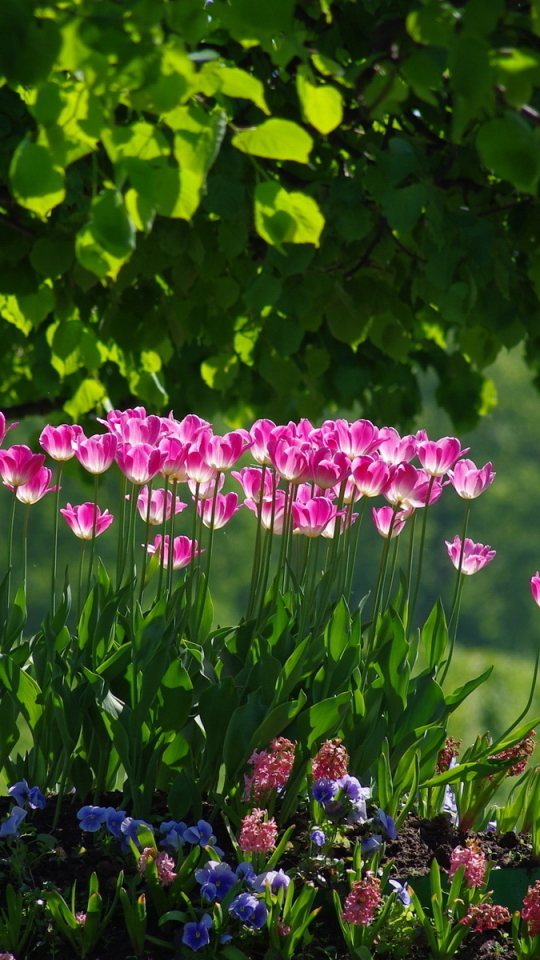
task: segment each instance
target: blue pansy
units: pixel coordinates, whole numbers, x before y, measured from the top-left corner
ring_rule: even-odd
[[[252,883],[253,889],[260,893],[264,893],[267,885],[269,885],[272,892],[275,893],[282,887],[286,890],[291,882],[289,877],[281,868],[277,871],[269,870],[258,875]]]
[[[208,914],[204,914],[199,922],[189,922],[185,924],[182,936],[182,942],[194,951],[206,946],[210,940],[209,931],[213,924],[212,918]]]
[[[245,923],[249,926],[255,929],[260,929],[265,923],[267,919],[268,913],[267,907],[263,901],[258,901],[255,909],[251,915]]]
[[[140,843],[137,832],[139,826],[143,825],[153,833],[154,831],[152,825],[141,819],[135,819],[127,816],[122,822],[121,827],[121,832],[123,839],[123,849],[130,850],[126,840],[131,839],[136,845],[140,847]]]
[[[314,799],[321,804],[327,803],[333,800],[339,789],[337,781],[326,778],[321,778],[313,783],[311,792]]]
[[[381,846],[382,840],[382,835],[373,835],[362,842],[361,846],[361,850],[363,854],[374,852],[377,848]]]
[[[183,844],[184,840],[184,834],[187,828],[185,823],[171,820],[162,823],[160,827],[160,832],[164,834],[163,839],[159,842],[163,845],[171,848],[177,852]]]
[[[85,831],[90,832],[96,832],[106,820],[106,808],[92,805],[88,805],[82,807],[77,813],[77,817],[80,821],[80,828]]]
[[[223,899],[231,889],[239,880],[228,864],[217,861],[208,861],[203,867],[195,871],[195,878],[205,889],[204,893],[202,888],[200,893],[207,899]],[[211,893],[210,887],[216,888],[213,896],[207,895]]]
[[[243,880],[250,886],[252,885],[252,882],[255,877],[255,872],[253,867],[251,863],[243,861],[239,864],[235,872],[238,879]]]
[[[377,808],[377,816],[376,820],[380,823],[386,836],[391,840],[395,840],[398,836],[398,832],[396,828],[395,823],[392,817],[384,812],[381,808]]]
[[[11,810],[9,817],[0,825],[0,837],[3,838],[17,836],[18,834],[18,829],[22,821],[27,816],[27,811],[15,805]]]
[[[46,805],[46,798],[41,792],[38,786],[35,786],[29,789],[28,802],[32,809],[45,809]]]
[[[105,813],[106,813],[105,822],[110,833],[117,838],[122,838],[121,826],[127,815],[125,811],[116,809],[112,807],[107,807]]]
[[[404,906],[409,906],[411,902],[411,897],[408,892],[407,884],[401,884],[396,879],[389,879],[389,883],[394,889],[396,893],[398,898],[400,899]]]
[[[229,913],[239,919],[243,922],[247,922],[254,912],[259,902],[257,898],[251,894],[247,893],[243,893],[233,899],[229,907]]]
[[[8,788],[8,793],[19,807],[24,807],[27,802],[32,809],[44,809],[46,805],[46,799],[37,786],[30,788],[26,780],[23,780]]]
[[[323,830],[319,828],[314,828],[311,832],[310,836],[311,840],[316,846],[320,847],[324,845],[326,841],[326,836]]]

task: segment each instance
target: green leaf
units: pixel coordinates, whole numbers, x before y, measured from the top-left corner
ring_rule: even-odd
[[[210,97],[218,92],[234,98],[245,98],[250,100],[266,114],[270,113],[264,95],[264,87],[260,80],[251,74],[239,68],[225,66],[221,64],[212,63],[204,66],[197,76],[197,82],[200,90]]]
[[[11,189],[15,198],[20,205],[34,212],[44,218],[49,211],[63,201],[65,197],[64,176],[63,169],[55,164],[48,150],[44,147],[33,143],[26,138],[19,145],[12,159],[9,172]]]
[[[90,227],[95,240],[106,252],[119,259],[127,258],[135,247],[135,231],[134,226],[128,215],[121,194],[115,190],[106,190],[92,202]]]
[[[202,363],[200,370],[203,381],[213,390],[225,391],[230,387],[238,375],[239,369],[239,360],[235,353],[210,356]]]
[[[280,249],[285,242],[298,243],[312,243],[318,247],[324,223],[324,218],[315,200],[303,193],[289,193],[277,183],[271,182],[258,183],[255,192],[255,223],[258,234],[269,243],[276,246]]]
[[[71,240],[55,239],[51,237],[39,239],[35,242],[30,255],[30,261],[36,271],[46,277],[55,278],[60,277],[68,271],[74,261],[74,245]]]
[[[427,201],[427,189],[421,184],[411,184],[411,185],[390,191],[382,198],[382,208],[391,228],[402,233],[410,231],[416,224]]]
[[[308,67],[299,67],[296,77],[297,90],[301,105],[304,120],[309,123],[322,134],[328,134],[339,126],[343,118],[343,98],[340,92],[334,87],[328,84],[324,85],[316,84],[313,80],[311,72]]]
[[[71,399],[65,403],[63,408],[72,418],[75,423],[82,414],[90,412],[102,401],[106,394],[106,389],[104,385],[97,380],[91,378],[83,380]]]
[[[142,160],[149,160],[168,155],[170,151],[166,138],[154,125],[142,122],[138,122],[125,127],[104,128],[101,133],[102,142],[112,163],[116,164],[127,158],[136,158]]]
[[[265,121],[262,125],[237,132],[232,139],[233,146],[245,153],[271,159],[307,163],[313,146],[313,138],[301,127],[292,121],[274,118]]]
[[[510,181],[517,189],[526,193],[535,194],[540,175],[540,145],[526,122],[514,114],[508,114],[506,118],[500,118],[489,121],[481,127],[476,140],[477,149],[483,163],[499,178]]]

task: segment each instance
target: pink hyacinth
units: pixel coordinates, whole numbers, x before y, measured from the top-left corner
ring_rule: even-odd
[[[473,840],[467,840],[465,847],[459,846],[455,847],[452,852],[451,857],[449,873],[449,878],[452,879],[458,868],[463,865],[465,866],[464,877],[467,887],[479,886],[483,883],[487,865],[486,860],[477,843]]]
[[[523,902],[523,907],[521,913],[521,917],[526,921],[529,935],[534,936],[540,934],[540,880],[537,880],[533,885],[529,886]]]
[[[173,511],[173,495],[171,491],[166,491],[160,488],[153,491],[149,494],[149,488],[145,485],[141,489],[137,499],[137,507],[142,520],[148,522],[152,525],[160,525],[171,518]],[[174,513],[177,514],[186,508],[187,504],[182,502],[179,497],[174,497]]]
[[[255,807],[250,815],[245,816],[241,822],[241,831],[238,843],[240,848],[243,852],[266,853],[275,849],[277,833],[277,825],[274,818],[264,821],[265,811]]]
[[[390,470],[388,464],[381,460],[376,460],[371,457],[363,456],[353,461],[352,466],[352,478],[360,493],[369,498],[380,495],[384,489],[388,481],[390,474]]]
[[[244,775],[245,789],[243,800],[247,803],[252,799],[258,802],[265,800],[271,792],[285,786],[289,778],[294,764],[296,743],[282,737],[272,740],[268,750],[254,751],[248,762],[252,765],[253,770],[251,776]]]
[[[496,555],[496,551],[491,549],[490,545],[485,545],[478,543],[474,543],[471,539],[465,538],[464,545],[461,569],[461,573],[467,575],[471,575],[475,573],[493,560]],[[459,569],[462,545],[462,541],[460,537],[456,535],[451,543],[445,541],[448,554],[455,568]]]
[[[34,454],[27,445],[14,445],[6,450],[0,450],[0,475],[5,484],[11,487],[17,487],[29,483],[36,475],[43,466],[45,459],[45,454]]]
[[[454,464],[458,458],[463,456],[468,452],[470,448],[461,449],[460,441],[456,438],[450,437],[445,437],[437,441],[431,441],[427,440],[417,443],[417,456],[423,468],[429,476],[439,477],[443,476]]]
[[[536,604],[540,606],[540,573],[538,570],[535,575],[531,578],[530,582],[531,592],[534,600]]]
[[[218,493],[216,498],[199,500],[197,504],[197,511],[204,525],[209,528],[219,529],[223,527],[240,508],[238,504],[238,495],[234,492],[224,495]]]
[[[94,475],[100,475],[110,468],[117,451],[117,439],[114,434],[98,434],[86,439],[83,434],[77,436],[73,439],[75,455],[83,467],[90,473]]]
[[[325,779],[336,780],[347,775],[348,771],[349,757],[346,748],[343,746],[340,738],[335,738],[332,740],[325,741],[312,761],[312,775],[314,780]]]
[[[56,486],[49,487],[52,476],[52,471],[48,468],[42,466],[35,476],[28,483],[15,487],[9,485],[11,489],[15,491],[17,499],[21,502],[28,505],[34,504],[43,498],[47,493],[54,492],[59,488]]]
[[[448,476],[452,485],[460,497],[466,499],[475,499],[492,483],[496,475],[492,468],[491,462],[487,463],[481,469],[477,468],[472,460],[464,459],[456,463],[454,470],[448,470]]]
[[[137,862],[137,870],[139,874],[144,875],[146,869],[149,862],[154,860],[157,850],[153,847],[145,847],[142,852]]]
[[[72,425],[63,424],[56,427],[47,425],[40,434],[39,443],[48,455],[53,459],[59,462],[65,462],[71,459],[75,456],[74,442],[80,437],[84,439],[82,428],[78,425]]]
[[[263,472],[260,467],[245,467],[240,471],[232,471],[231,476],[238,481],[242,488],[245,497],[256,502],[265,497],[271,497],[273,492],[274,478],[273,473],[267,470]]]
[[[261,526],[265,529],[272,530],[274,534],[281,535],[283,531],[285,516],[286,495],[284,490],[276,490],[274,500],[266,499],[260,504],[252,500],[246,499],[243,504],[260,518]]]
[[[469,904],[466,916],[461,919],[459,923],[469,926],[474,932],[482,932],[495,929],[507,923],[511,922],[512,917],[507,907],[498,904],[482,903],[477,904]]]
[[[132,445],[126,443],[119,445],[116,454],[116,460],[121,471],[131,482],[138,485],[147,483],[158,474],[166,458],[166,453],[146,443],[140,443]]]
[[[324,497],[315,497],[304,503],[293,502],[292,506],[293,526],[293,532],[303,534],[311,538],[320,536],[329,523],[335,518],[337,511],[337,507],[328,499]]]
[[[84,540],[91,540],[95,531],[95,536],[102,534],[110,525],[113,521],[114,517],[107,509],[102,513],[99,507],[95,503],[87,502],[81,505],[73,507],[69,503],[59,512],[63,515],[71,529],[77,537]]]
[[[381,902],[380,881],[372,871],[367,871],[364,879],[353,883],[351,891],[346,898],[342,916],[343,922],[350,923],[354,925],[369,925],[373,920],[377,909]]]
[[[198,550],[198,541],[189,538],[185,536],[174,537],[172,556],[172,562],[173,570],[181,569],[188,565],[195,557],[204,551]],[[146,545],[148,553],[152,555],[158,553],[160,557],[163,555],[163,566],[166,570],[169,565],[169,535],[165,535],[163,548],[162,550],[163,538],[160,534],[154,538],[154,543]]]
[[[392,539],[401,533],[405,525],[406,518],[402,512],[394,514],[392,507],[372,508],[372,517],[378,533],[385,538],[390,537],[390,528]]]
[[[162,852],[157,856],[155,861],[160,884],[163,886],[170,884],[176,879],[177,875],[174,869],[175,867],[175,861],[166,852]]]
[[[209,466],[219,471],[228,470],[233,466],[241,456],[251,445],[251,436],[244,430],[237,430],[229,433],[222,437],[204,435],[198,444],[198,448],[203,458]]]

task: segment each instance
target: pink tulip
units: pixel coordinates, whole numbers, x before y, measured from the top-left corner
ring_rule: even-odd
[[[326,421],[323,425],[323,431],[328,430],[329,437],[333,435],[333,439],[337,449],[345,453],[351,460],[357,457],[370,454],[377,446],[380,438],[380,431],[371,421],[360,419],[352,423],[342,419],[334,421]]]
[[[60,513],[63,515],[74,534],[81,539],[87,540],[91,540],[95,529],[95,536],[98,536],[106,530],[113,521],[114,518],[107,509],[102,513],[99,507],[94,502],[87,502],[81,505],[73,507],[68,503],[64,509],[60,509]]]
[[[338,517],[340,517],[339,532],[340,535],[353,524],[355,523],[359,515],[358,513],[353,513],[352,516],[346,511],[339,511],[330,521],[322,532],[322,537],[332,539],[335,535]]]
[[[145,443],[140,443],[132,445],[126,443],[118,446],[116,454],[116,460],[120,469],[127,479],[136,484],[145,484],[155,477],[161,469],[166,457],[164,452]]]
[[[219,529],[225,525],[240,508],[238,505],[238,495],[233,492],[226,495],[218,494],[215,500],[215,507],[213,499],[199,500],[197,504],[197,511],[204,525],[210,528]]]
[[[272,431],[276,429],[276,425],[273,421],[266,419],[258,419],[252,426],[250,432],[252,440],[251,455],[256,462],[261,465],[270,465],[271,462],[268,451],[268,442],[272,437]]]
[[[409,463],[400,463],[399,465],[390,467],[390,475],[387,483],[382,491],[386,499],[393,505],[399,505],[406,501],[411,494],[420,480],[424,480],[424,475]]]
[[[160,470],[160,474],[174,482],[185,482],[188,476],[186,470],[186,457],[190,449],[190,444],[180,441],[177,437],[164,437],[160,440],[158,449],[166,455]]]
[[[402,462],[408,462],[416,455],[417,441],[416,436],[408,435],[402,438],[394,428],[388,427],[381,428],[378,446],[379,455],[382,460],[391,465],[396,465]]]
[[[309,460],[310,480],[322,489],[326,489],[340,484],[350,471],[350,462],[347,456],[343,452],[339,451],[333,454],[328,448],[322,447],[310,455]]]
[[[346,504],[356,503],[363,495],[358,488],[351,475],[347,480],[345,486],[343,498],[343,503]],[[327,496],[337,496],[336,491],[327,490]]]
[[[160,525],[171,518],[173,510],[173,495],[171,491],[166,491],[160,488],[151,491],[149,500],[149,488],[145,485],[141,489],[137,499],[137,507],[142,520],[148,522],[152,525]],[[174,513],[177,514],[186,508],[187,504],[182,502],[179,497],[175,497]]]
[[[309,462],[310,449],[308,444],[297,441],[293,444],[288,444],[286,440],[282,438],[277,440],[269,440],[268,449],[272,464],[282,479],[296,484],[308,480],[310,475]]]
[[[461,573],[468,575],[472,575],[492,561],[496,554],[496,550],[492,550],[490,546],[478,543],[474,543],[471,539],[465,538],[462,558]],[[462,541],[460,537],[456,535],[452,543],[445,541],[448,554],[455,568],[459,568],[462,545]]]
[[[115,433],[119,443],[126,443],[130,445],[147,444],[151,446],[155,446],[162,435],[162,419],[154,414],[145,418],[135,417],[129,417],[125,418],[116,426]]]
[[[20,485],[17,488],[10,485],[10,489],[15,490],[17,499],[24,504],[34,504],[43,498],[47,493],[54,492],[59,488],[57,486],[49,487],[52,476],[52,471],[48,468],[42,466],[35,476],[28,483]]]
[[[212,498],[216,490],[216,482],[217,484],[217,491],[220,492],[224,486],[225,480],[225,473],[219,473],[217,478],[209,481],[197,484],[196,482],[190,479],[187,482],[189,488],[193,496],[197,496],[201,500]]]
[[[378,533],[385,538],[389,537],[391,525],[392,527],[391,537],[392,539],[401,533],[405,525],[405,520],[402,514],[398,513],[394,515],[394,510],[390,507],[372,508],[372,516]]]
[[[479,470],[471,460],[465,459],[456,463],[454,470],[449,470],[448,474],[451,483],[459,496],[465,499],[473,499],[479,496],[493,481],[496,475],[493,471],[491,462],[487,463]]]
[[[83,429],[78,425],[71,425],[63,424],[57,427],[47,425],[40,434],[39,443],[49,456],[56,461],[63,462],[70,460],[75,456],[74,442],[76,442],[78,437],[84,439]]]
[[[185,462],[187,477],[197,483],[202,484],[216,479],[217,471],[207,463],[198,449],[192,448],[186,456]]]
[[[376,460],[367,456],[362,456],[352,462],[352,478],[360,493],[367,497],[374,497],[381,494],[389,479],[390,473],[389,467],[383,460]]]
[[[470,448],[461,449],[460,441],[456,438],[449,437],[445,437],[437,441],[430,441],[428,440],[417,442],[417,456],[423,468],[429,476],[439,477],[443,476],[453,465],[459,457],[463,456],[468,452]]]
[[[166,434],[179,440],[183,443],[190,444],[196,442],[205,432],[211,432],[210,424],[206,421],[194,414],[189,414],[180,421],[176,420],[171,413],[168,418],[163,418],[162,423]]]
[[[416,509],[425,507],[428,499],[428,491],[429,493],[429,503],[430,505],[438,500],[442,494],[443,490],[443,486],[439,480],[435,479],[430,480],[423,471],[418,471],[419,478],[410,494],[405,498],[403,502],[405,506]]]
[[[320,536],[329,523],[334,519],[337,513],[337,507],[328,499],[324,497],[314,497],[306,503],[293,502],[292,506],[293,524],[293,533],[301,533],[311,538]]]
[[[240,471],[232,471],[231,476],[235,478],[241,486],[245,496],[250,500],[258,501],[262,498],[272,496],[274,477],[272,473],[268,470],[264,472],[264,485],[263,482],[263,470],[259,467],[245,467]]]
[[[93,475],[99,475],[108,470],[114,460],[117,449],[117,437],[111,434],[98,434],[86,439],[82,434],[74,438],[75,455],[84,468]]]
[[[6,419],[3,413],[0,412],[0,444],[2,443],[8,431],[18,426],[20,424],[17,422],[13,423],[6,427]]]
[[[197,446],[203,458],[209,466],[219,471],[230,469],[251,445],[251,438],[248,432],[244,430],[237,430],[229,433],[222,437],[205,435],[198,441]]]
[[[534,600],[536,604],[540,606],[540,572],[537,571],[535,575],[531,578],[530,582],[531,592]]]
[[[198,549],[198,542],[185,536],[174,537],[173,543],[172,560],[173,570],[181,569],[187,566],[196,556],[205,551]],[[161,535],[157,535],[154,539],[154,544],[147,544],[147,552],[152,555],[156,553],[163,558],[163,566],[166,570],[169,565],[169,556],[170,552],[169,547],[170,539],[168,535],[165,536],[164,541]]]
[[[43,466],[45,459],[45,454],[33,454],[30,448],[25,445],[14,445],[6,450],[0,450],[0,475],[5,484],[14,488],[29,483],[36,475]]]
[[[258,503],[247,498],[244,502],[245,506],[258,516],[260,515],[260,521],[263,528],[268,530],[272,530],[274,534],[281,535],[283,532],[285,513],[286,493],[282,490],[275,491],[275,502],[269,499]]]

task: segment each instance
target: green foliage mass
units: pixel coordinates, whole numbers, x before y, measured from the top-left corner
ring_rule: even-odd
[[[154,0],[2,0],[0,121],[0,402],[16,415],[62,409],[75,419],[101,405],[142,402],[151,408],[212,415],[219,409],[232,424],[263,413],[278,418],[320,415],[325,408],[354,404],[378,422],[409,422],[422,405],[416,375],[420,367],[436,371],[438,401],[461,429],[469,429],[494,402],[493,388],[482,372],[502,348],[525,342],[530,366],[540,366],[540,247],[537,188],[540,177],[540,7],[515,0],[471,0],[460,2],[385,0]]]

